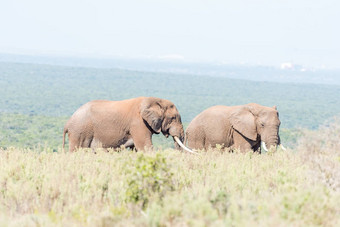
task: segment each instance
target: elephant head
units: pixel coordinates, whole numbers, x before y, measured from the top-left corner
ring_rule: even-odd
[[[267,147],[269,148],[272,146],[277,147],[280,143],[279,131],[279,127],[281,123],[279,119],[279,115],[276,106],[272,107],[266,107],[253,103],[241,107],[232,113],[231,118],[231,123],[234,129],[248,139],[255,141],[261,140],[264,150],[268,151]],[[285,148],[282,146],[283,150]]]
[[[181,146],[183,149],[192,153],[197,153],[192,151],[183,145],[184,137],[184,132],[180,114],[174,104],[170,101],[163,99],[156,98],[152,97],[148,97],[141,104],[141,115],[144,121],[149,128],[154,133],[159,134],[161,131],[164,136],[168,138],[169,134],[173,137],[176,149],[180,149]]]

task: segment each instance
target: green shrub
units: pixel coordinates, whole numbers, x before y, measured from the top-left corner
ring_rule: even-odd
[[[217,212],[220,215],[218,216],[223,216],[227,214],[228,208],[230,204],[229,199],[229,197],[226,191],[222,190],[216,193],[216,195],[212,196],[210,199],[210,201],[213,207]]]
[[[153,156],[148,155],[142,153],[138,154],[138,155],[136,160],[132,159],[126,164],[127,174],[126,183],[127,187],[125,195],[127,202],[140,203],[144,209],[150,200],[151,197],[156,197],[162,199],[166,192],[174,190],[172,182],[172,178],[173,174],[170,170],[165,157],[159,153]]]

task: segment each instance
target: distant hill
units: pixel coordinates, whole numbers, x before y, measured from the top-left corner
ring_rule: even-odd
[[[163,73],[188,74],[202,76],[208,76],[259,81],[266,81],[284,83],[308,83],[319,84],[340,85],[340,69],[336,70],[329,70],[311,69],[289,63],[284,64],[280,66],[290,66],[283,69],[279,68],[279,64],[277,67],[246,65],[232,65],[217,63],[205,63],[178,61],[173,61],[158,59],[132,59],[101,57],[102,58],[86,57],[70,57],[42,56],[38,55],[32,56],[28,55],[8,54],[0,53],[0,62],[26,63],[56,65],[78,67],[107,68],[113,68],[127,70],[148,72]]]
[[[136,71],[120,69],[75,67],[40,64],[29,64],[0,62],[0,111],[4,113],[15,113],[28,115],[61,116],[69,116],[81,105],[93,99],[101,99],[118,100],[131,98],[139,96],[154,96],[172,100],[178,108],[184,122],[189,122],[199,113],[210,106],[219,104],[226,105],[238,105],[253,102],[268,106],[278,105],[283,128],[289,128],[304,127],[312,129],[316,128],[327,119],[340,113],[340,86],[330,85],[301,84],[264,82],[233,79],[222,77],[186,74]]]

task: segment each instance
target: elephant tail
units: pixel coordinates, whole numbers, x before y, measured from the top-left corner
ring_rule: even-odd
[[[67,132],[68,134],[68,128],[66,127],[64,127],[63,136],[63,144],[62,147],[64,152],[65,142],[65,136]]]

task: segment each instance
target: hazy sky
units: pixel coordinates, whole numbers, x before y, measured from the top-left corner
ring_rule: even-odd
[[[0,52],[25,53],[35,53],[88,56],[108,56],[166,58],[175,58],[190,61],[214,61],[228,63],[237,63],[272,65],[278,66],[283,62],[291,62],[309,67],[315,67],[340,68],[340,0],[334,0],[170,0],[52,0],[0,0]]]

